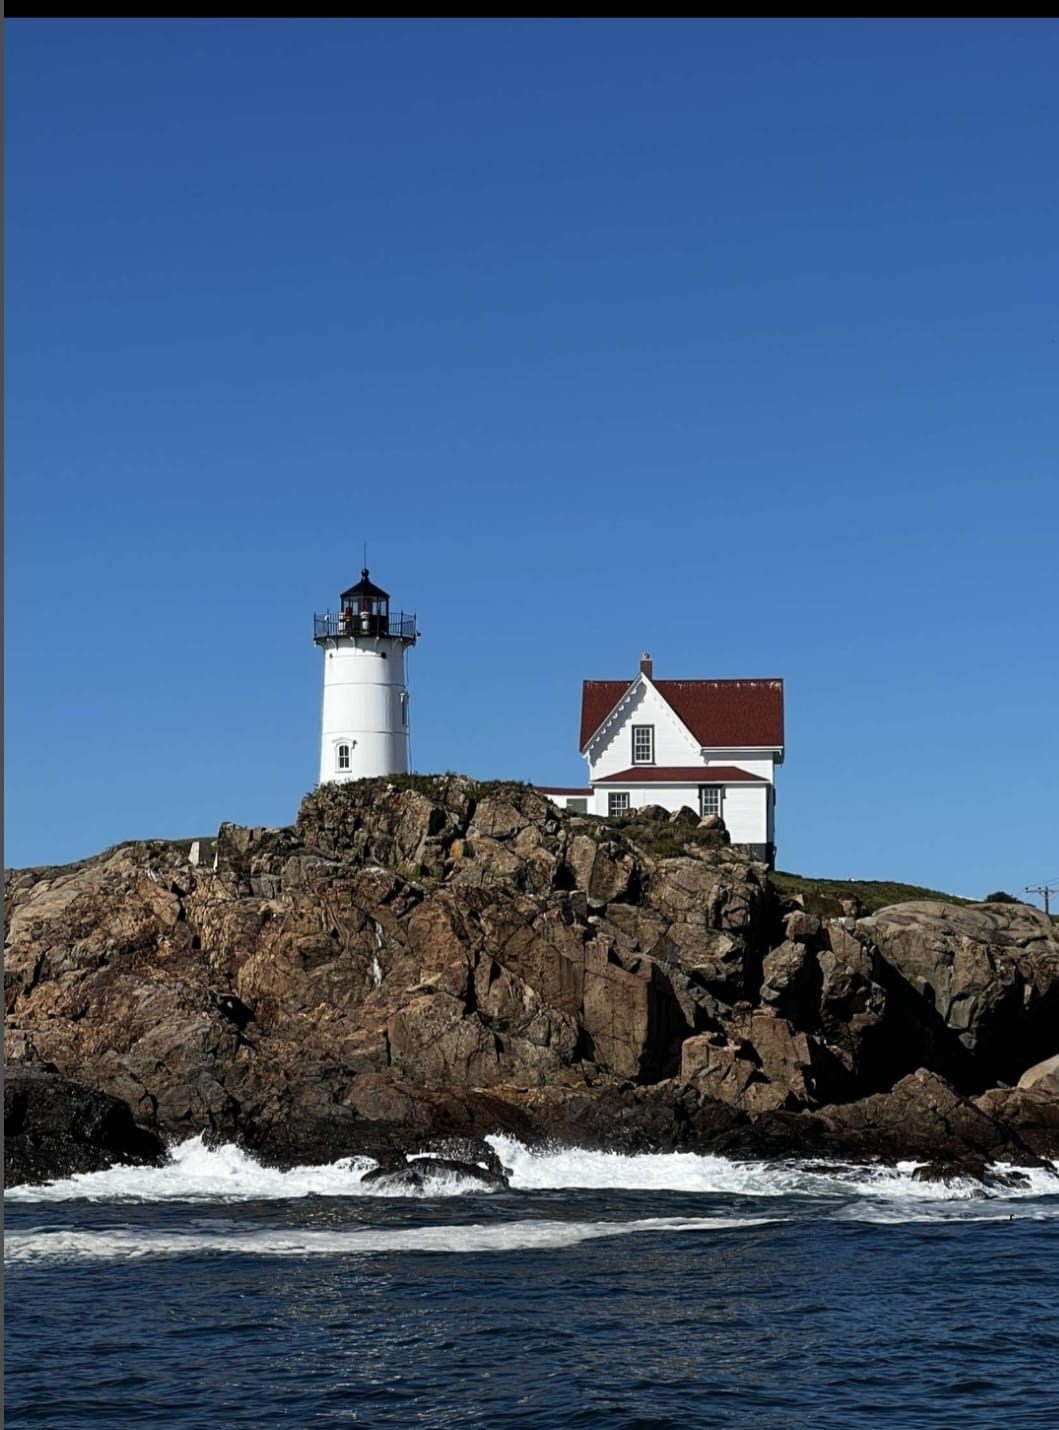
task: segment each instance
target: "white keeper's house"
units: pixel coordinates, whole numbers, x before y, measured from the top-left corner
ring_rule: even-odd
[[[580,788],[536,787],[557,804],[576,812],[617,817],[649,804],[675,811],[686,805],[704,815],[720,815],[733,843],[750,846],[757,856],[772,865],[775,853],[775,768],[784,758],[783,682],[779,679],[713,680],[654,680],[651,657],[644,654],[635,680],[585,680],[582,693],[580,749],[588,764],[589,786]]]

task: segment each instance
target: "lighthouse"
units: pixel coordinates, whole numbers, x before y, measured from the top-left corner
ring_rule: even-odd
[[[360,581],[341,594],[337,611],[314,616],[314,643],[324,651],[323,698],[319,783],[340,782],[367,777],[407,772],[409,745],[408,695],[405,670],[405,651],[417,640],[416,617],[400,612],[391,615],[389,594],[370,581],[368,568],[363,568]]]

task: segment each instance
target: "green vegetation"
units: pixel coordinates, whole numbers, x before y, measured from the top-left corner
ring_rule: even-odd
[[[690,848],[697,847],[720,849],[728,846],[724,835],[715,830],[706,830],[683,824],[631,819],[614,819],[604,822],[612,829],[616,829],[642,852],[656,859],[678,857],[687,853]]]
[[[460,778],[451,772],[441,775],[429,775],[413,773],[398,773],[375,777],[375,782],[381,786],[391,786],[400,790],[411,790],[432,799],[438,797],[444,784],[452,779]],[[327,788],[350,788],[355,789],[362,782],[358,781],[351,786],[333,786]]]
[[[440,774],[399,773],[375,777],[379,785],[388,785],[400,790],[411,790],[433,799],[441,798],[446,786],[452,782],[466,783],[473,786],[474,797],[479,800],[488,796],[524,791],[533,788],[528,782],[508,780],[474,780],[451,771]]]
[[[975,901],[935,890],[889,881],[816,879],[775,870],[769,876],[770,882],[782,895],[802,897],[809,912],[830,916],[842,914],[841,899],[857,899],[871,913],[895,903],[917,900],[933,900],[959,905],[969,904]]]
[[[529,782],[509,780],[481,780],[476,782],[479,799],[490,796],[529,790],[534,788]]]

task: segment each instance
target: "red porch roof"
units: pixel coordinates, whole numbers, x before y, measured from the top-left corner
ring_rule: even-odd
[[[766,778],[732,766],[665,767],[646,765],[641,765],[598,779],[596,783],[621,783],[692,784],[769,783]]]

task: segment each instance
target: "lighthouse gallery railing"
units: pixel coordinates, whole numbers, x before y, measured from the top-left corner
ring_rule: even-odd
[[[384,616],[355,613],[348,617],[341,612],[335,613],[329,612],[323,615],[314,614],[314,640],[343,636],[385,636],[415,641],[417,634],[415,616],[400,612]]]

